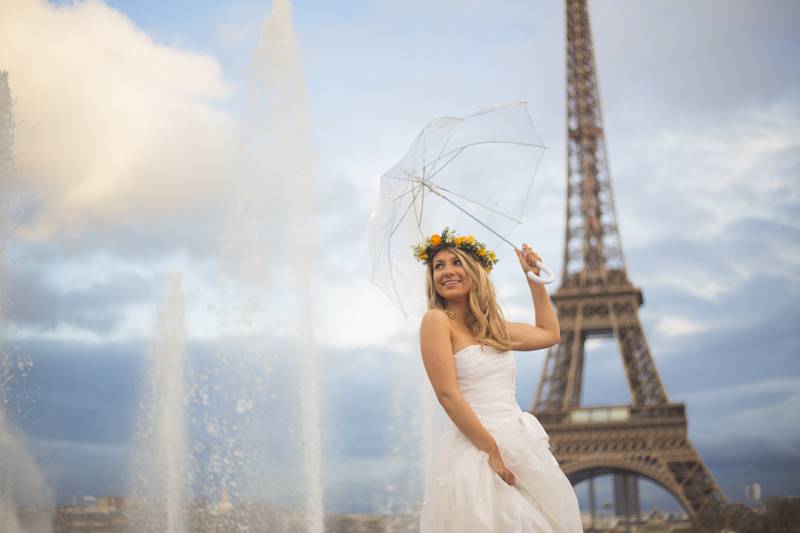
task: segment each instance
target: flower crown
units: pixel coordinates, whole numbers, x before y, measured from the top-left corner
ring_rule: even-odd
[[[412,247],[415,258],[420,262],[424,264],[428,264],[430,260],[439,250],[450,247],[457,248],[472,255],[483,267],[486,272],[490,272],[498,260],[494,252],[486,248],[485,244],[477,241],[473,235],[463,236],[457,236],[449,227],[445,227],[441,234],[434,234]]]

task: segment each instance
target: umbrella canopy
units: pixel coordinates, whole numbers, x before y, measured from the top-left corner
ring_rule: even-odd
[[[369,221],[367,238],[370,278],[405,314],[425,307],[424,280],[425,268],[414,260],[411,248],[416,242],[448,226],[464,233],[474,233],[481,230],[479,223],[504,240],[521,223],[535,174],[545,148],[530,117],[525,101],[480,110],[466,117],[443,117],[431,121],[416,138],[406,155],[381,178],[380,200]]]

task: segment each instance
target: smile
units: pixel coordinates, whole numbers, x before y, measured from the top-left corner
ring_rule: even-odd
[[[452,279],[450,280],[445,281],[441,284],[445,287],[454,287],[462,283],[461,282],[461,281],[456,279]]]

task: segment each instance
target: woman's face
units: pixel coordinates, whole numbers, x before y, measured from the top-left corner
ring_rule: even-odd
[[[471,279],[467,273],[459,257],[448,249],[443,249],[434,255],[431,263],[432,267],[433,284],[437,293],[445,300],[455,300],[463,298],[468,295],[472,285]]]

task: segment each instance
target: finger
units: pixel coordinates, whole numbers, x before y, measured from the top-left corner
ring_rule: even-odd
[[[525,257],[521,251],[517,249],[515,249],[516,253],[517,253],[518,259],[520,264],[523,269],[529,268],[529,266]]]

